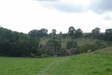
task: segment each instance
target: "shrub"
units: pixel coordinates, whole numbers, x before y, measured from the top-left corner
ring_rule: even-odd
[[[95,43],[91,44],[86,44],[79,47],[79,52],[81,53],[94,51],[100,49],[105,48],[107,46],[106,43],[105,43],[101,41],[96,41]]]
[[[59,40],[54,39],[50,39],[47,43],[48,50],[52,50],[53,52],[53,54],[57,54],[57,53],[61,48],[61,44]]]
[[[77,42],[73,41],[75,40],[71,40],[67,42],[67,49],[76,48],[78,48]]]
[[[79,53],[83,53],[87,52],[91,50],[92,52],[95,48],[95,46],[91,44],[86,44],[79,47]]]
[[[97,41],[95,42],[96,48],[97,49],[99,49],[107,47],[107,44],[102,41]]]

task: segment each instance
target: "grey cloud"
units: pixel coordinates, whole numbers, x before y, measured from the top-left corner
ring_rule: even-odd
[[[55,8],[60,11],[69,12],[79,12],[83,11],[82,7],[80,6],[72,5],[64,3],[57,3],[51,6],[51,7]]]
[[[61,0],[36,0],[42,2],[43,1],[44,2],[48,1],[46,2],[51,2],[47,4],[48,3],[41,4],[44,6],[45,5],[47,7],[54,8],[60,11],[67,12],[81,12],[89,10],[91,10],[97,13],[101,13],[100,14],[105,12],[110,11],[108,12],[112,11],[112,0],[93,0],[92,4],[86,9],[83,9],[85,8],[80,5],[78,6],[74,4],[75,5],[66,3],[59,1]],[[55,2],[55,3],[54,4],[54,2]]]
[[[82,6],[78,5],[75,5],[62,2],[58,1],[54,2],[43,2],[45,3],[41,2],[41,4],[44,6],[50,8],[54,8],[60,11],[65,12],[80,12],[84,11]]]
[[[35,0],[38,1],[59,1],[57,0]]]
[[[54,8],[60,11],[65,12],[74,12],[72,13],[77,12],[82,12],[83,11],[83,7],[79,5],[75,5],[62,2],[59,0],[35,0],[38,1],[45,7],[50,8]]]
[[[96,0],[96,2],[91,5],[90,9],[98,13],[103,13],[109,11],[109,12],[112,11],[112,0],[99,0],[99,3],[98,0]]]
[[[108,15],[104,17],[104,20],[112,20],[112,16],[111,16]]]

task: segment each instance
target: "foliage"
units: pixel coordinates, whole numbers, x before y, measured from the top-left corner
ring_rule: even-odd
[[[48,35],[48,30],[44,28],[40,29],[42,30],[32,30],[27,34],[30,34],[28,35],[32,37],[39,38],[44,37]]]
[[[105,33],[105,40],[112,41],[112,29],[107,29]]]
[[[108,43],[101,41],[97,41],[92,44],[87,44],[80,46],[79,51],[80,53],[84,53],[89,52],[96,51],[96,50],[105,48],[109,46]]]
[[[76,38],[79,38],[83,36],[83,31],[81,29],[77,29],[75,35]]]
[[[1,34],[0,39],[0,51],[2,55],[11,56],[30,56],[31,53],[36,53],[38,47],[38,43],[37,39],[30,38],[28,35],[21,33],[15,32],[2,28],[0,28],[0,36]]]
[[[49,35],[47,29],[43,28],[39,30],[32,30],[27,34],[17,32],[9,30],[9,29],[4,28],[0,27],[0,55],[3,56],[10,56],[23,57],[21,56],[30,57],[40,57],[57,56],[63,56],[72,55],[74,54],[87,52],[94,51],[98,49],[104,48],[112,45],[111,43],[107,44],[107,42],[105,42],[97,41],[93,43],[94,39],[100,40],[111,41],[112,41],[112,29],[107,29],[104,34],[100,32],[100,28],[97,28],[93,29],[91,33],[82,33],[84,32],[80,29],[75,29],[72,25],[69,29],[68,33],[64,33],[60,32],[60,34],[58,34],[56,33],[56,29],[53,29],[51,33]],[[88,40],[86,39],[92,39],[90,40],[86,41]],[[79,39],[82,38],[83,40]]]
[[[49,41],[48,39],[47,46],[48,48],[54,51],[52,52],[55,54],[57,54],[57,53],[61,48],[61,44],[59,40],[55,39],[50,39]]]
[[[77,42],[73,40],[71,40],[67,42],[67,49],[76,48],[78,47]]]
[[[71,28],[70,26],[68,32],[69,36],[73,36],[72,37],[74,36],[76,30],[75,29],[72,25]]]

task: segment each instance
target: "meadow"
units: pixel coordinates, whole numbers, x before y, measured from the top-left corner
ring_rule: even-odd
[[[88,53],[77,55],[70,56],[64,57],[57,57],[41,58],[30,58],[14,57],[0,57],[0,75],[112,75],[112,48],[110,47],[108,48],[107,48],[100,50],[97,51],[92,53]]]

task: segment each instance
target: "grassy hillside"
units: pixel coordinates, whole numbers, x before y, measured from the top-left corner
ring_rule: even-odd
[[[86,54],[77,55],[65,57],[43,58],[18,58],[4,57],[0,57],[0,75],[112,75],[112,54],[109,53],[112,53],[112,47],[108,48],[106,48],[98,51],[94,53]]]
[[[112,55],[112,47],[108,47],[100,50],[95,51],[94,53],[98,54],[107,55]]]

